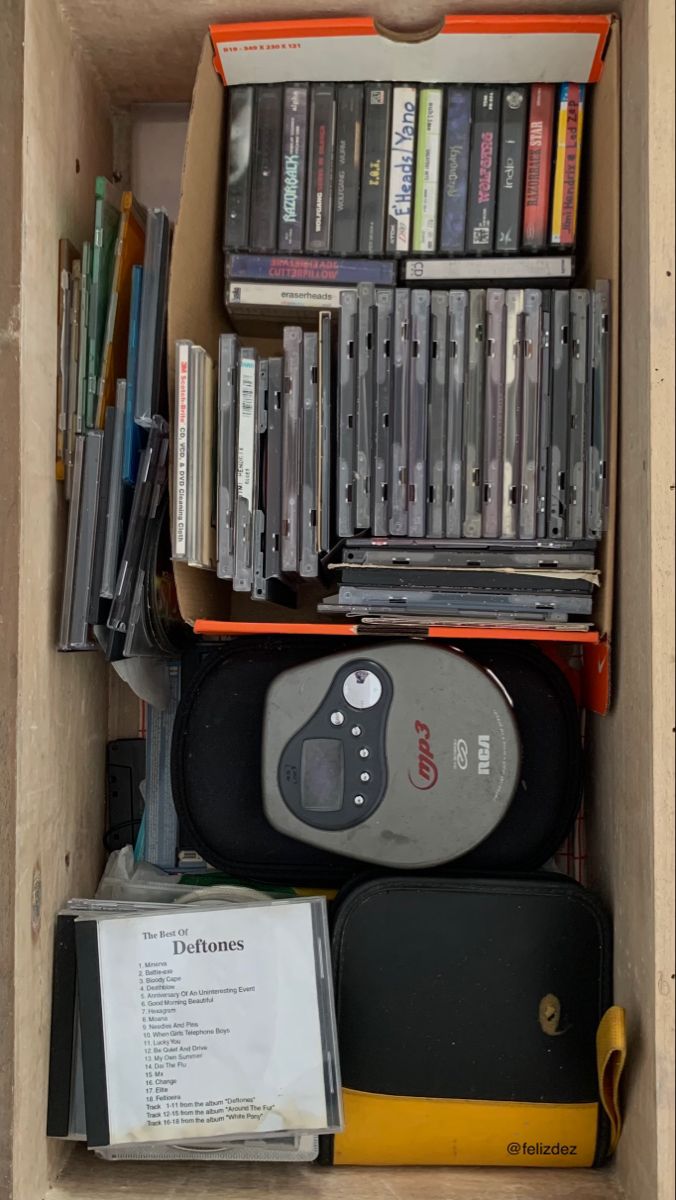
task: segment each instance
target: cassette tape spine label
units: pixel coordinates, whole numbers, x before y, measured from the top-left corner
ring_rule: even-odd
[[[186,341],[178,341],[176,348],[176,431],[175,454],[175,510],[173,552],[175,558],[184,560],[187,556],[188,465],[189,428],[188,403],[190,343]]]
[[[507,86],[504,90],[502,107],[499,178],[497,208],[495,250],[500,253],[516,253],[520,247],[523,204],[524,161],[528,99],[528,88]]]
[[[440,252],[451,254],[462,254],[465,249],[465,241],[469,164],[472,107],[472,87],[465,85],[450,85],[446,92],[446,120],[443,167],[441,209]]]
[[[278,241],[279,249],[285,253],[296,254],[302,253],[303,245],[307,159],[308,93],[307,84],[284,86],[284,103],[280,203]]]
[[[585,92],[585,84],[566,83],[561,85],[559,97],[558,137],[552,203],[551,241],[555,246],[569,247],[575,244]]]
[[[384,249],[388,187],[388,161],[392,100],[392,85],[388,83],[366,85],[364,112],[364,138],[359,216],[359,252],[373,257],[382,254]]]
[[[466,253],[489,254],[494,250],[495,215],[498,169],[498,149],[501,95],[500,87],[477,85],[474,90],[471,151],[470,156],[468,208],[466,236]]]
[[[411,226],[413,206],[417,104],[417,89],[411,86],[397,85],[393,91],[389,173],[388,206],[386,236],[386,252],[392,254],[406,254],[410,246]]]
[[[251,174],[254,98],[254,87],[241,85],[229,88],[229,119],[227,177],[224,231],[225,249],[247,248],[249,239],[249,213]]]
[[[309,156],[305,248],[310,253],[326,253],[330,251],[332,210],[335,137],[335,87],[331,84],[312,84],[310,102]]]
[[[439,173],[441,146],[441,132],[443,93],[442,88],[423,88],[420,93],[418,131],[416,153],[417,158],[412,246],[413,253],[427,253],[436,251],[439,189]]]
[[[523,246],[529,250],[540,250],[547,244],[549,211],[555,93],[555,85],[548,83],[532,84],[530,97],[523,222]]]
[[[364,91],[362,84],[345,83],[337,87],[335,187],[332,249],[335,254],[356,254],[358,244],[359,192],[360,185]]]

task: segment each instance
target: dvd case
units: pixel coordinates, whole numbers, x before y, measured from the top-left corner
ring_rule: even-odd
[[[534,539],[537,535],[538,497],[538,469],[540,409],[543,397],[542,381],[540,376],[542,313],[542,293],[535,289],[526,289],[524,297],[523,335],[523,372],[519,511],[518,518],[518,537],[527,540]]]
[[[562,539],[567,536],[566,519],[568,452],[568,438],[570,415],[569,392],[569,349],[570,295],[569,291],[557,290],[552,293],[550,352],[551,374],[551,421],[549,467],[549,494],[547,536],[553,539]]]
[[[523,385],[523,315],[525,299],[524,291],[517,289],[508,289],[505,299],[505,374],[504,391],[504,424],[502,461],[501,537],[512,539],[518,536],[518,524],[520,485]]]
[[[482,523],[483,536],[487,538],[498,538],[501,533],[502,483],[502,471],[504,440],[505,394],[505,292],[501,289],[488,289],[486,295],[486,360],[484,446],[484,477]]]
[[[239,345],[237,337],[232,334],[223,334],[219,340],[218,405],[218,467],[217,548],[217,574],[219,578],[232,579],[235,571],[234,538],[234,525],[236,494],[235,444],[238,407],[238,379]],[[180,445],[180,426],[177,441]]]
[[[424,537],[426,526],[427,486],[427,417],[428,395],[429,349],[430,293],[423,289],[413,289],[410,298],[410,339],[409,431],[408,462],[408,535],[412,537]]]
[[[332,359],[332,320],[330,312],[320,312],[318,324],[318,432],[317,436],[318,454],[318,511],[317,522],[319,551],[326,554],[331,548],[332,518],[332,484],[334,439],[333,434],[333,382]]]
[[[374,448],[372,474],[372,505],[371,528],[374,536],[388,536],[388,526],[390,453],[390,420],[392,389],[392,348],[394,301],[394,291],[390,288],[376,290],[375,373]]]
[[[463,416],[463,466],[464,488],[463,535],[469,538],[482,538],[483,463],[485,367],[486,353],[486,293],[482,288],[469,291],[467,347],[467,364]]]
[[[235,505],[233,591],[251,592],[253,584],[254,560],[254,517],[258,496],[259,444],[259,363],[257,351],[250,347],[243,347],[240,351],[238,370],[238,393],[236,498]]]
[[[430,368],[427,431],[428,489],[426,531],[429,537],[443,537],[445,528],[445,495],[448,398],[448,351],[449,295],[444,291],[432,291],[430,298]]]
[[[463,447],[466,443],[464,436],[465,393],[468,363],[467,349],[468,333],[469,298],[466,291],[450,291],[448,299],[449,311],[448,367],[448,408],[446,428],[446,480],[444,529],[447,538],[460,538],[463,527]],[[475,427],[472,437],[477,437],[480,431]],[[472,520],[471,509],[468,518]]]
[[[369,527],[371,516],[371,467],[375,378],[375,290],[372,284],[360,284],[357,290],[357,381],[355,435],[355,460],[353,506],[353,518],[356,529],[365,529]]]
[[[389,532],[395,536],[408,536],[408,456],[409,414],[411,294],[409,290],[400,288],[395,291],[395,305],[392,347],[392,375],[393,391],[390,424],[391,463],[390,470],[390,509]]]
[[[318,404],[318,333],[305,333],[303,341],[302,417],[299,533],[299,574],[304,578],[316,578],[318,573],[317,494],[318,441],[317,436]]]
[[[303,331],[297,326],[287,326],[284,330],[283,342],[284,358],[283,429],[281,552],[281,565],[283,573],[296,574],[299,568],[299,516],[301,473],[302,407],[301,399],[303,346]]]
[[[342,291],[341,296],[338,337],[338,405],[337,422],[338,462],[336,474],[336,488],[337,532],[339,537],[353,536],[355,530],[354,503],[355,439],[355,422],[357,403],[357,346],[358,332],[357,323],[358,305],[356,292]]]

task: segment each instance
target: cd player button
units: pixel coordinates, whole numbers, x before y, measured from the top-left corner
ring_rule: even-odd
[[[343,725],[345,719],[344,715],[341,711],[337,710],[332,712],[330,717],[330,721],[332,725],[338,727]]]
[[[382,683],[375,673],[366,669],[354,670],[343,682],[343,694],[346,701],[351,707],[360,710],[370,708],[376,705],[382,696]]]
[[[368,758],[370,754],[369,748],[365,747],[361,747],[359,750],[359,756],[364,759]]]
[[[365,802],[365,798],[363,795],[359,794],[354,796],[354,804],[358,806],[362,806]]]
[[[358,725],[354,725],[351,729],[351,733],[353,737],[359,737],[362,732],[362,728]]]
[[[364,771],[360,773],[360,781],[364,783],[369,782],[371,777],[369,771]]]

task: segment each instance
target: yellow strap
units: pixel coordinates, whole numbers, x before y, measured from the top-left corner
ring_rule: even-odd
[[[622,1130],[622,1118],[619,1099],[619,1087],[626,1059],[626,1043],[625,1010],[618,1006],[613,1006],[606,1011],[598,1027],[596,1041],[599,1094],[604,1109],[609,1119],[611,1127],[610,1154],[615,1151]]]

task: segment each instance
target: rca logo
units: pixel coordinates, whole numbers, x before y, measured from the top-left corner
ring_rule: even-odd
[[[490,775],[490,735],[478,735],[478,773],[481,775]]]
[[[418,752],[417,771],[414,777],[409,769],[408,779],[417,790],[429,790],[434,787],[438,779],[438,768],[436,764],[430,742],[430,729],[422,722],[416,720],[415,731],[418,735]]]

